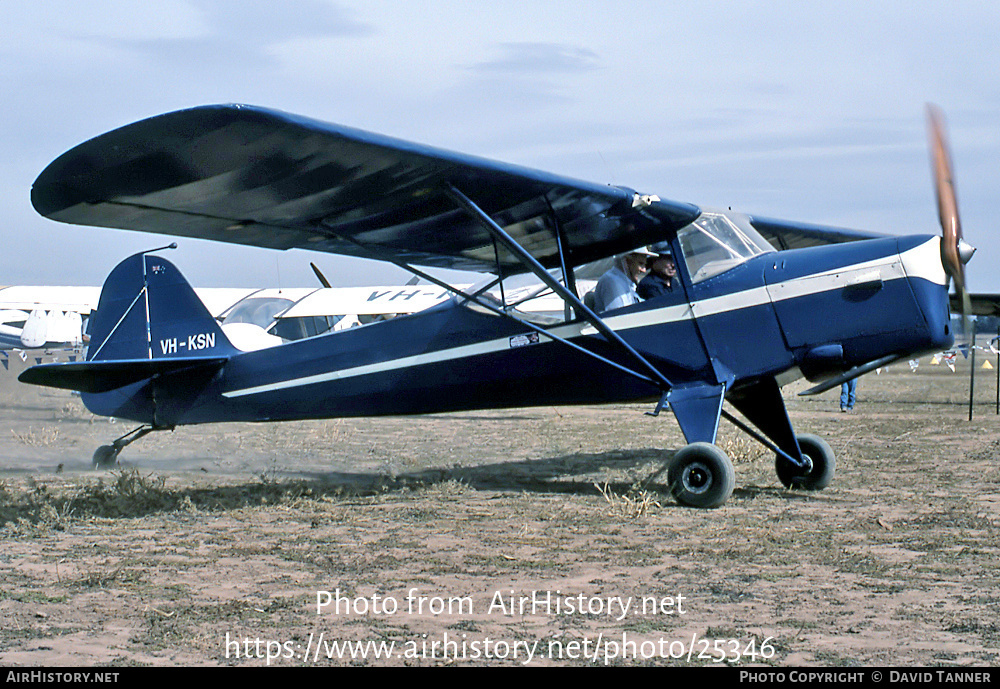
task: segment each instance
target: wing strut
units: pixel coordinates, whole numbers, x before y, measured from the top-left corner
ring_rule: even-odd
[[[553,222],[561,271],[563,276],[563,283],[572,294],[577,295],[575,276],[572,270],[568,268],[565,258],[565,254],[563,244],[564,239],[562,226],[547,196],[546,195],[545,200],[547,205]],[[565,309],[567,321],[570,317],[571,305],[567,303]],[[576,314],[582,317],[581,313]]]
[[[544,267],[481,209],[460,191],[450,184],[446,184],[444,190],[447,195],[476,220],[510,251],[537,277],[587,321],[610,342],[618,346],[650,373],[653,381],[665,392],[674,386],[663,374],[605,323],[599,316],[590,309],[572,292],[546,271]],[[560,241],[559,248],[561,264],[565,265]]]
[[[548,330],[525,320],[512,315],[506,311],[480,298],[481,295],[499,282],[499,277],[472,295],[445,282],[399,259],[386,257],[373,251],[366,246],[349,237],[337,235],[339,239],[352,244],[362,253],[373,260],[390,262],[422,279],[438,286],[499,316],[515,322],[543,336],[593,358],[616,369],[653,385],[663,387],[658,381],[611,360],[568,340],[553,334]]]
[[[884,367],[902,357],[899,355],[888,355],[886,356],[859,366],[854,367],[844,373],[829,379],[807,390],[798,393],[798,396],[807,396],[821,393],[838,386],[845,382],[858,377],[875,369]]]

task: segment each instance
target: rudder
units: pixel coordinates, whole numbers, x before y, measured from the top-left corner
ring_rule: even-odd
[[[226,357],[237,351],[228,340],[215,320],[178,269],[163,257],[145,252],[131,256],[118,264],[105,281],[97,309],[90,319],[90,343],[87,361],[130,360],[145,359]]]

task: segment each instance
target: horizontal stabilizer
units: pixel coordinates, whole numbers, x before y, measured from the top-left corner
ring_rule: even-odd
[[[99,393],[111,391],[152,377],[184,371],[190,373],[201,370],[209,377],[223,366],[227,358],[213,357],[209,358],[173,358],[55,363],[34,366],[22,372],[18,379],[25,383],[78,391],[85,393]]]

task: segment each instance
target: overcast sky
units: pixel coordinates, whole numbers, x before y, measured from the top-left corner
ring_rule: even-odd
[[[7,98],[0,116],[4,143],[0,171],[3,249],[0,253],[0,284],[99,284],[119,259],[159,243],[148,234],[61,225],[36,215],[29,200],[31,182],[52,159],[86,139],[141,118],[195,105],[235,102],[259,105],[598,182],[629,186],[665,198],[780,218],[897,234],[938,232],[924,120],[924,102],[938,103],[948,116],[964,237],[981,249],[968,268],[971,290],[1000,292],[1000,231],[995,216],[1000,156],[1000,3],[892,1],[836,2],[520,2],[293,0],[254,3],[242,0],[72,0],[38,0],[0,4],[0,88]],[[406,281],[399,271],[327,255],[267,251],[183,239],[170,257],[196,286],[312,286],[311,259],[338,285]]]

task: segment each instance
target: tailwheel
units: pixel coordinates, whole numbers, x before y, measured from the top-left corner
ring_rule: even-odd
[[[675,454],[668,472],[668,480],[674,497],[682,504],[694,507],[713,508],[722,505],[732,493],[735,485],[735,472],[730,458],[715,445],[704,442],[697,442],[683,448]]]
[[[101,469],[107,469],[112,468],[117,465],[120,449],[112,445],[100,446],[94,453],[92,459],[94,468]]]
[[[779,455],[776,460],[776,472],[781,483],[787,488],[797,488],[805,490],[821,490],[829,485],[835,474],[836,465],[835,456],[829,445],[821,437],[811,434],[801,434],[796,437],[803,456],[807,464],[805,469],[794,466],[789,460]]]
[[[155,430],[165,430],[174,428],[172,427],[165,427],[159,428],[149,425],[143,425],[127,433],[113,441],[110,445],[101,446],[94,452],[92,460],[95,468],[104,469],[112,468],[117,465],[119,454],[125,447]]]

